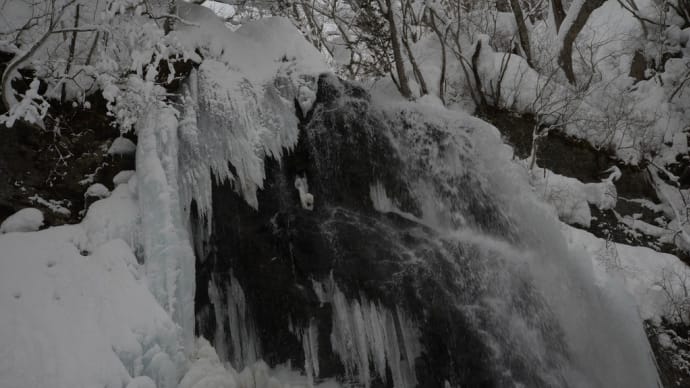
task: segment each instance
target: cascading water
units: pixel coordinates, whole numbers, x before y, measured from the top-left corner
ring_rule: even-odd
[[[654,387],[657,377],[640,322],[623,300],[595,288],[588,259],[568,252],[554,217],[534,200],[523,179],[517,178],[494,127],[466,115],[419,103],[385,103],[373,99],[362,89],[329,76],[320,77],[315,107],[302,118],[298,143],[293,151],[264,160],[265,178],[249,204],[245,183],[215,182],[213,189],[210,225],[199,221],[197,252],[196,330],[213,341],[223,359],[244,366],[260,357],[271,365],[289,363],[317,381],[334,377],[345,385],[372,387],[511,387]],[[206,117],[202,107],[198,113],[199,133],[219,131],[212,117]],[[234,169],[227,174],[241,174],[241,156],[228,155]],[[305,194],[314,195],[313,211],[305,207]]]

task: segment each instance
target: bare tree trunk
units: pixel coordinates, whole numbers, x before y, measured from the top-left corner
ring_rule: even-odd
[[[71,69],[72,62],[74,57],[76,42],[77,33],[76,29],[78,29],[80,8],[81,4],[77,4],[76,7],[74,25],[74,29],[75,29],[72,33],[72,35],[69,48],[69,52],[64,74],[64,77],[68,77]],[[66,89],[65,80],[63,79],[61,90],[61,103],[64,103],[66,96]]]
[[[406,98],[411,98],[412,94],[409,86],[409,82],[405,73],[404,64],[395,20],[395,16],[392,7],[391,0],[386,0],[385,3],[387,8],[386,17],[389,25],[392,48],[400,93]]]
[[[93,55],[97,46],[100,35],[100,31],[97,31],[94,38],[93,42],[89,50],[85,63],[86,66],[90,65]]]
[[[572,11],[578,13],[575,15],[568,15],[568,18],[572,18],[572,23],[568,23],[559,33],[559,38],[562,42],[562,46],[558,58],[558,63],[563,70],[568,80],[572,85],[576,85],[576,79],[573,68],[572,55],[573,45],[577,36],[584,27],[590,15],[598,8],[604,4],[606,0],[584,0],[580,8]]]
[[[164,31],[166,35],[174,29],[176,20],[172,17],[168,17],[165,19],[164,26]],[[176,0],[169,0],[168,5],[168,14],[171,15],[177,15],[177,13]]]
[[[480,104],[480,110],[484,109],[488,106],[486,98],[483,90],[483,86],[478,71],[478,59],[480,54],[481,48],[481,41],[477,41],[476,47],[475,51],[472,56],[472,69],[478,96]]]
[[[566,15],[563,7],[562,0],[551,0],[551,9],[554,17],[556,32],[560,31],[560,27]]]
[[[429,16],[430,24],[432,28],[436,34],[441,46],[442,61],[441,66],[441,73],[439,79],[439,97],[444,105],[446,104],[445,99],[445,94],[446,72],[447,66],[446,37],[442,34],[437,25],[435,20],[434,11],[429,10]]]
[[[510,0],[512,10],[516,20],[520,42],[523,51],[527,62],[532,68],[531,52],[529,38],[529,34],[523,13],[520,5],[518,0]]]

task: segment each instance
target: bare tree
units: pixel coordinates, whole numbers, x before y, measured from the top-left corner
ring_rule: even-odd
[[[559,31],[558,39],[562,42],[558,56],[558,62],[565,74],[569,82],[574,86],[577,82],[573,67],[572,54],[573,56],[573,46],[577,37],[584,27],[591,14],[598,8],[604,4],[607,0],[575,0],[571,5]]]
[[[379,9],[381,9],[388,23],[391,44],[396,71],[398,79],[398,87],[402,95],[409,99],[412,95],[406,73],[400,46],[400,39],[398,35],[398,28],[394,11],[390,0],[385,0],[385,8],[381,6],[380,1],[378,0],[379,4]]]
[[[656,284],[662,291],[666,297],[667,307],[666,313],[668,318],[675,322],[689,324],[690,322],[690,272],[686,269],[681,270],[664,268],[659,279]]]
[[[531,53],[529,33],[526,25],[525,18],[523,14],[522,9],[518,0],[510,0],[511,7],[517,24],[519,37],[520,42],[524,57],[529,65],[532,66]]]
[[[46,42],[52,34],[78,30],[78,28],[68,29],[59,29],[58,27],[63,16],[67,9],[74,4],[77,0],[71,0],[59,6],[55,0],[51,0],[49,6],[50,10],[43,21],[37,21],[38,24],[45,22],[46,27],[41,37],[22,53],[17,55],[9,62],[0,79],[0,86],[2,89],[2,103],[8,111],[17,103],[11,83],[15,73],[19,68],[23,64],[35,54]],[[22,28],[30,28],[26,26]]]
[[[550,0],[552,14],[553,14],[556,32],[559,32],[562,23],[566,16],[562,2],[562,0]]]

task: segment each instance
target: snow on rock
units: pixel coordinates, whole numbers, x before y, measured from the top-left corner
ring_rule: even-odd
[[[130,381],[126,388],[156,388],[156,385],[154,381],[150,378],[146,376],[138,376]]]
[[[272,80],[281,67],[290,66],[297,72],[294,76],[318,74],[329,70],[321,54],[304,38],[302,34],[287,18],[277,17],[264,18],[247,22],[235,31],[228,29],[224,21],[207,8],[193,4],[187,3],[179,5],[178,12],[181,17],[190,22],[198,24],[198,26],[181,25],[170,35],[179,43],[188,50],[191,58],[195,57],[194,50],[200,49],[205,59],[212,58],[220,61],[235,69],[255,84],[262,84]]]
[[[18,211],[4,220],[0,226],[0,233],[23,232],[29,232],[38,230],[43,225],[44,219],[42,212],[35,208],[26,208]]]
[[[130,155],[134,154],[136,150],[136,145],[130,140],[126,138],[122,137],[117,137],[112,143],[107,152],[110,155],[115,155],[119,156]]]
[[[308,210],[313,210],[314,202],[314,196],[308,192],[308,185],[307,178],[298,176],[295,179],[294,186],[298,191],[301,204],[302,208]]]
[[[135,170],[123,170],[125,171],[121,171],[114,176],[112,181],[115,186],[117,187],[118,185],[128,183],[131,177],[135,174]]]
[[[690,212],[687,206],[687,200],[690,196],[690,191],[686,190],[670,185],[662,180],[658,174],[652,174],[658,195],[670,211],[673,220],[666,227],[675,232],[673,239],[676,246],[686,252],[690,252],[690,225],[685,221],[690,216]],[[672,174],[667,175],[672,176]]]
[[[560,219],[569,224],[574,224],[589,227],[591,220],[591,212],[589,206],[591,204],[602,210],[615,208],[617,200],[617,192],[612,178],[598,183],[583,183],[574,178],[563,176],[546,169],[536,167],[531,170],[530,180],[538,196],[550,204],[554,206]]]
[[[52,200],[47,200],[43,198],[37,194],[36,194],[28,198],[30,200],[34,203],[44,206],[53,212],[57,214],[61,214],[61,215],[69,217],[71,215],[71,211],[62,205],[67,201]]]
[[[138,144],[136,158],[136,180],[138,203],[141,216],[142,243],[146,273],[150,290],[163,307],[182,328],[184,337],[182,345],[188,351],[193,347],[194,329],[195,258],[184,216],[178,184],[178,126],[177,113],[173,108],[166,106],[149,106],[145,115],[137,124]]]
[[[138,205],[128,185],[118,185],[109,197],[94,202],[89,208],[81,224],[85,231],[89,243],[84,248],[88,251],[92,251],[102,244],[113,239],[123,239],[139,256],[142,247]]]
[[[95,183],[88,187],[87,191],[84,193],[84,197],[101,199],[106,198],[110,195],[110,190],[104,185],[99,183]]]
[[[284,150],[291,150],[296,143],[298,132],[294,101],[296,97],[304,111],[313,104],[318,74],[329,70],[320,53],[306,41],[297,28],[287,19],[276,17],[262,19],[245,23],[233,32],[211,10],[192,4],[186,3],[179,6],[179,16],[200,26],[182,26],[170,35],[186,49],[190,58],[194,58],[196,49],[203,54],[204,60],[197,71],[193,71],[186,86],[187,94],[181,120],[180,157],[187,167],[180,177],[181,201],[187,203],[195,199],[203,216],[210,219],[212,176],[219,181],[231,180],[238,191],[252,207],[257,207],[256,191],[262,187],[264,178],[263,158],[269,156],[279,160]]]
[[[123,387],[129,384],[132,376],[142,375],[146,370],[160,373],[145,355],[150,354],[159,358],[163,355],[178,365],[182,360],[177,350],[178,329],[148,291],[145,282],[136,279],[137,264],[128,245],[123,240],[113,240],[99,247],[89,256],[82,256],[84,237],[83,230],[78,224],[52,228],[38,232],[0,236],[0,346],[0,387],[47,387],[62,388],[85,387]],[[166,370],[167,378],[158,382],[157,388],[174,388],[179,376]]]

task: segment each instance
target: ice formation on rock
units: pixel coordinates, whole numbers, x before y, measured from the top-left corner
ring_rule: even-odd
[[[168,106],[158,107],[152,106],[137,124],[138,143],[136,160],[137,192],[141,218],[142,241],[146,274],[151,291],[159,302],[182,329],[184,337],[183,346],[188,350],[192,348],[194,341],[194,301],[195,279],[195,257],[187,227],[187,222],[180,198],[178,180],[178,127],[177,112]]]
[[[259,337],[256,332],[254,320],[239,282],[231,275],[230,282],[224,290],[217,287],[214,281],[209,282],[209,295],[214,306],[216,321],[216,334],[214,340],[214,345],[222,360],[231,362],[234,367],[240,370],[253,364],[261,358]],[[222,303],[221,298],[225,299]]]
[[[393,387],[412,387],[416,385],[415,361],[421,353],[418,329],[407,317],[403,310],[396,306],[394,310],[384,307],[381,303],[372,301],[362,297],[358,300],[348,300],[332,279],[325,282],[314,282],[313,286],[322,303],[330,303],[332,311],[332,329],[330,336],[332,349],[338,356],[345,367],[348,376],[369,388],[373,376],[377,376],[386,382],[387,378],[387,370],[390,370]],[[317,333],[311,324],[301,332],[305,350],[305,367],[318,377],[318,355],[318,344],[315,340]]]

